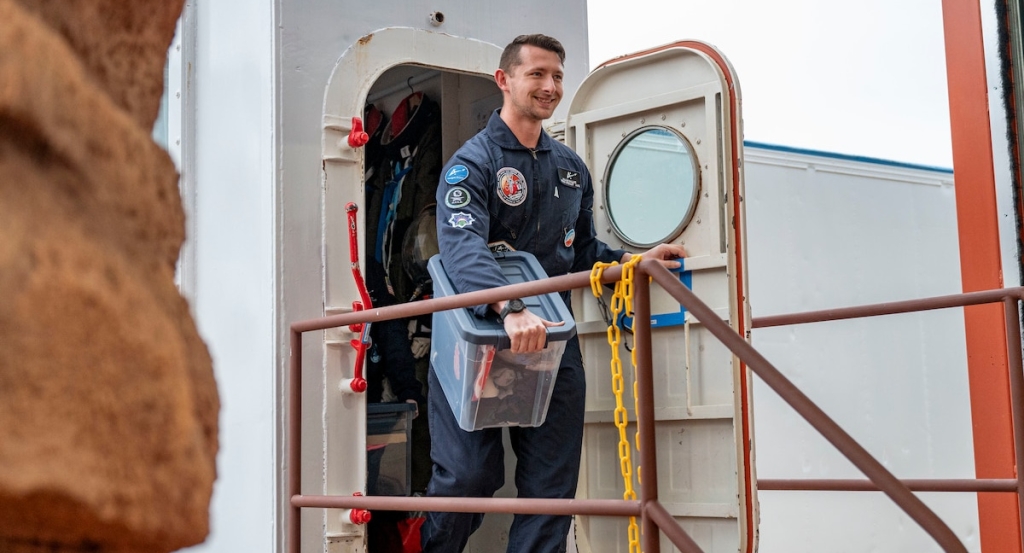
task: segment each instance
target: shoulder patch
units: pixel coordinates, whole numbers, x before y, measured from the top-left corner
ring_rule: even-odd
[[[473,225],[474,219],[472,214],[462,212],[452,213],[447,222],[454,228],[465,228]]]
[[[471,199],[469,192],[466,188],[459,186],[452,186],[445,195],[445,205],[450,208],[455,209],[464,207],[470,203]]]
[[[519,170],[511,167],[505,167],[498,170],[497,175],[497,192],[502,202],[513,207],[521,205],[525,202],[527,195],[527,183],[525,178]]]
[[[468,168],[464,165],[459,164],[451,167],[445,174],[445,181],[449,184],[456,184],[466,179],[469,175]]]
[[[574,188],[580,188],[581,184],[580,173],[579,171],[572,171],[559,167],[558,170],[559,179],[560,183],[566,186]]]

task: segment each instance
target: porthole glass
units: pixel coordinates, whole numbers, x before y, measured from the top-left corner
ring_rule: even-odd
[[[687,140],[672,130],[664,127],[647,127],[638,130],[625,137],[613,153],[605,177],[605,195],[608,212],[614,232],[625,242],[634,246],[647,247],[673,239],[679,235],[692,217],[700,186],[698,165],[693,149]]]

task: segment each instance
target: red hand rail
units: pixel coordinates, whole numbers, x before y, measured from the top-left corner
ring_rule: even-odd
[[[361,299],[352,303],[353,312],[372,308],[372,303],[368,294],[364,280],[360,271],[358,248],[358,236],[356,215],[359,207],[353,202],[349,202],[346,206],[348,225],[351,268],[354,280]],[[349,385],[352,391],[358,393],[366,392],[367,383],[363,375],[363,368],[366,351],[370,344],[369,328],[371,323],[356,323],[348,326],[350,330],[361,335],[360,339],[353,339],[350,343],[356,352],[356,356],[353,377]]]

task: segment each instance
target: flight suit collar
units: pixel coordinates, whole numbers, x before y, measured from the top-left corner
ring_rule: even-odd
[[[513,150],[530,151],[530,149],[521,144],[514,134],[504,121],[499,116],[500,109],[496,109],[492,114],[487,125],[487,132],[491,139],[500,147],[504,149]],[[542,128],[540,137],[536,148],[531,149],[535,152],[540,151],[547,151],[551,149],[550,138]]]

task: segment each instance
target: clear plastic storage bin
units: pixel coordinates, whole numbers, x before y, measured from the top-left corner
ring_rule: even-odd
[[[416,405],[402,402],[400,403],[367,403],[367,494],[373,496],[410,496],[411,480],[411,438],[412,420],[415,413]]]
[[[545,420],[558,367],[566,342],[577,333],[571,313],[557,292],[523,299],[528,309],[542,318],[552,321],[565,321],[564,326],[548,328],[548,343],[543,351],[527,354],[515,354],[509,351],[509,338],[495,316],[479,318],[466,308],[438,312],[433,315],[431,362],[449,404],[461,428],[468,431],[491,427],[514,426],[538,426]],[[535,256],[525,252],[507,252],[496,255],[496,261],[511,284],[547,278]],[[443,268],[439,255],[434,255],[427,264],[436,297],[455,295],[454,288]]]

